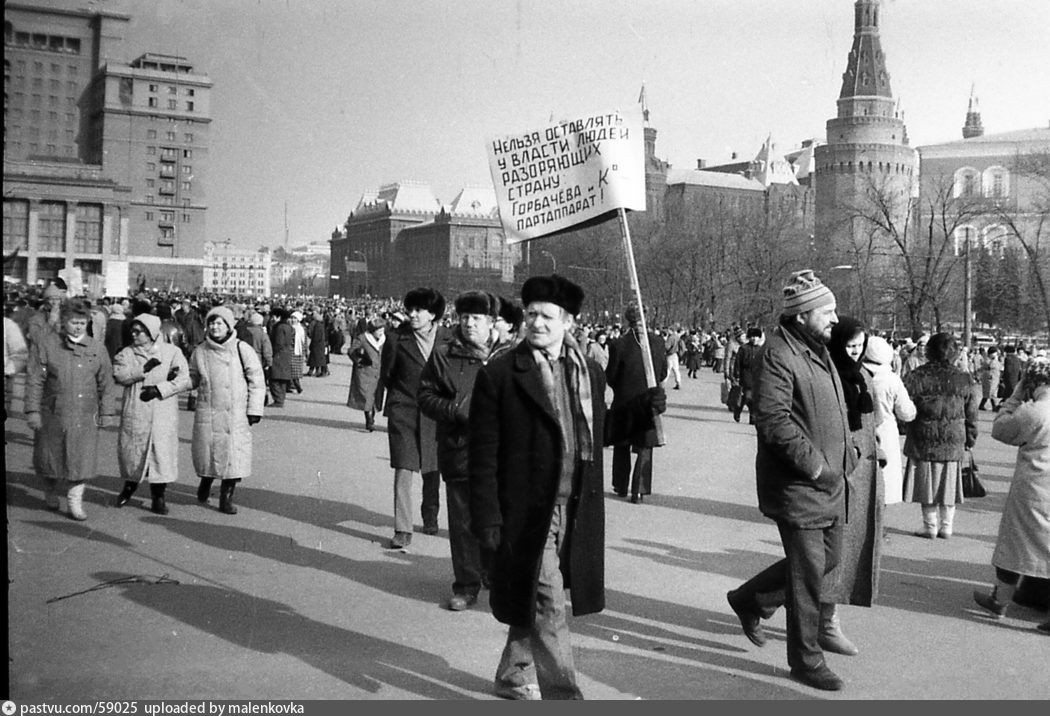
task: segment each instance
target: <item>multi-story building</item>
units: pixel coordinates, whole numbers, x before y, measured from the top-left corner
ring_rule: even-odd
[[[245,294],[267,297],[271,296],[271,252],[266,249],[255,251],[243,251],[230,248],[229,242],[216,243],[208,241],[204,243],[202,272],[203,278],[201,289],[207,292]]]
[[[5,3],[5,56],[4,237],[5,275],[34,284],[76,271],[88,283],[104,283],[108,292],[123,294],[143,277],[149,285],[167,286],[176,275],[186,288],[200,285],[204,230],[209,81],[181,59],[147,54],[127,65],[119,57],[129,16],[102,10],[69,10],[51,6]]]

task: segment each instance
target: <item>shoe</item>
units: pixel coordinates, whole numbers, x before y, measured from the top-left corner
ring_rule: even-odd
[[[859,649],[842,633],[836,605],[832,603],[821,604],[820,611],[820,629],[818,635],[818,645],[825,651],[848,656],[854,656],[859,653]]]
[[[454,594],[449,600],[447,607],[450,611],[465,611],[477,602],[477,595],[461,594]]]
[[[68,512],[71,519],[78,521],[85,521],[88,517],[83,510],[82,503],[85,486],[84,482],[75,482],[68,490],[67,494]]]
[[[734,421],[738,423],[740,422],[740,415],[738,414],[734,414]]]
[[[737,603],[737,594],[736,590],[730,590],[727,594],[727,601],[738,618],[745,635],[753,644],[759,647],[763,647],[766,643],[766,638],[759,615],[747,611],[739,607]]]
[[[936,532],[932,530],[923,530],[912,533],[913,535],[919,537],[927,539],[934,539],[936,536]]]
[[[680,385],[673,386],[675,390],[680,390]]]
[[[817,689],[829,691],[837,691],[842,689],[844,685],[842,679],[829,669],[826,664],[822,664],[818,667],[813,669],[800,669],[792,668],[790,671],[791,676],[797,681]]]
[[[1006,613],[1008,604],[998,601],[996,592],[986,593],[975,590],[973,594],[974,601],[980,606],[992,614],[996,619],[1000,619],[1004,617]]]
[[[406,549],[411,543],[412,537],[412,533],[406,532],[395,532],[394,536],[386,546],[390,549]]]
[[[125,481],[123,488],[117,499],[114,503],[114,507],[121,508],[128,504],[128,503],[138,487],[138,483],[131,481]]]
[[[421,531],[423,534],[430,535],[437,535],[439,531],[439,526],[435,523],[429,523],[424,525]]]
[[[56,511],[60,510],[60,502],[57,493],[57,482],[55,479],[45,478],[45,492],[44,497],[46,506],[49,510]]]
[[[156,514],[165,515],[169,514],[169,510],[166,505],[166,499],[165,495],[166,487],[166,483],[150,484],[151,496],[151,512]]]
[[[225,514],[233,515],[237,514],[237,509],[233,503],[233,496],[236,485],[236,481],[232,479],[224,479],[220,484],[220,498],[219,511]]]
[[[614,494],[621,498],[625,498],[628,496],[628,492],[625,490],[622,491],[614,489]]]
[[[630,500],[631,504],[641,504],[643,501],[643,496],[639,494],[635,495],[631,495]]]
[[[494,687],[494,694],[501,698],[513,700],[542,700],[541,694],[538,684],[531,684],[515,685],[497,682]]]
[[[950,538],[952,534],[952,530],[941,528],[937,533],[937,538],[946,540]]]
[[[210,493],[214,478],[200,478],[200,482],[198,487],[196,496],[199,503],[204,504],[208,504]]]

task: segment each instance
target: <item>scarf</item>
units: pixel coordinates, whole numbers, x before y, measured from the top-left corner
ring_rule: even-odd
[[[430,328],[413,332],[416,343],[423,357],[424,361],[428,361],[433,348],[437,331],[437,323],[431,323]]]
[[[593,407],[589,374],[584,356],[575,338],[566,332],[563,343],[563,353],[566,357],[566,371],[568,379],[569,395],[576,436],[576,453],[581,461],[592,462],[594,453],[593,432]],[[539,368],[544,387],[554,406],[559,405],[556,397],[553,373],[550,363],[552,359],[542,351],[534,348],[532,354]]]
[[[874,402],[868,388],[861,362],[853,360],[845,351],[845,343],[859,333],[860,325],[848,318],[843,318],[833,331],[832,341],[829,345],[829,351],[842,383],[850,430],[855,431],[861,428],[862,414],[874,412]]]
[[[363,335],[364,340],[378,352],[376,353],[381,353],[384,344],[386,339],[385,333],[382,338],[377,339],[371,332],[366,331]]]

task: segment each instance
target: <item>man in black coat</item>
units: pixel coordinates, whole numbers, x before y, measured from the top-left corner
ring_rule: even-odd
[[[596,362],[585,357],[571,334],[584,297],[581,288],[557,275],[529,278],[522,287],[526,332],[524,341],[482,366],[476,379],[469,417],[469,457],[471,521],[482,548],[492,553],[490,605],[495,618],[510,627],[495,679],[495,694],[508,699],[579,699],[566,614],[565,588],[571,588],[573,615],[593,614],[604,609],[604,522],[602,445],[611,443],[617,426],[624,432],[635,432],[652,426],[652,416],[667,407],[662,387],[650,389],[616,413],[616,420],[605,423],[605,376]]]
[[[640,309],[632,304],[623,313],[629,328],[621,337],[610,343],[608,364],[605,371],[608,385],[613,389],[613,410],[618,409],[648,390],[642,354],[642,341],[643,331]],[[622,497],[627,497],[630,482],[631,503],[639,503],[652,492],[653,447],[659,445],[655,428],[634,433],[627,434],[625,439],[615,444],[613,452],[612,481],[614,493]],[[667,376],[668,368],[664,342],[658,335],[649,334],[648,339],[657,385],[661,384]],[[631,456],[632,450],[636,455],[633,474],[631,470]]]

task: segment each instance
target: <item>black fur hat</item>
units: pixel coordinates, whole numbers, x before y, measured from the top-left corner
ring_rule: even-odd
[[[515,332],[522,324],[524,317],[524,312],[522,306],[512,299],[500,295],[499,300],[500,305],[499,312],[499,317],[508,323]]]
[[[483,291],[468,291],[461,294],[456,298],[454,306],[457,314],[473,314],[486,315],[496,318],[499,314],[499,300],[491,294]]]
[[[579,315],[584,298],[584,293],[581,287],[565,278],[555,274],[548,276],[533,276],[526,280],[521,289],[522,302],[526,307],[533,302],[549,302],[560,306],[574,316]]]
[[[442,317],[445,311],[445,299],[437,290],[430,288],[417,288],[409,291],[406,295],[403,303],[406,311],[416,308],[426,310],[433,314],[437,320]]]

